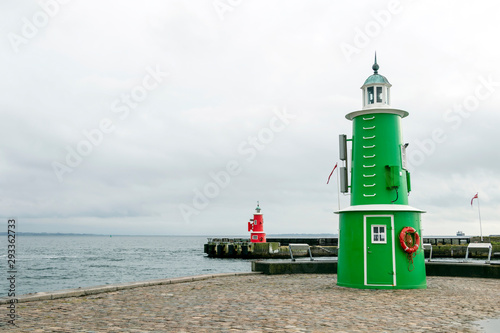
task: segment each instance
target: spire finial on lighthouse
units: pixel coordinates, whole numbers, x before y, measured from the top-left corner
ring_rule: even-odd
[[[260,213],[261,209],[259,205],[259,201],[257,201],[257,205],[256,210],[257,213]]]
[[[376,53],[375,51],[375,56],[374,65],[373,63],[372,69],[374,70],[374,74],[378,74],[379,65],[377,63],[377,58]]]

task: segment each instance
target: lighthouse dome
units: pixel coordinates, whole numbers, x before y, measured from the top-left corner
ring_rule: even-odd
[[[374,63],[372,67],[374,74],[373,74],[366,79],[363,85],[363,87],[368,85],[377,84],[382,84],[391,86],[391,85],[385,76],[378,74],[379,65],[377,63],[376,53],[375,55],[375,59]]]
[[[373,74],[367,78],[363,85],[364,86],[371,84],[383,84],[390,85],[390,84],[386,77],[382,75],[378,74]]]

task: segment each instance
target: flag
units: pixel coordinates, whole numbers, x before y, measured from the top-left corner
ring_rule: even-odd
[[[338,164],[337,162],[334,167],[329,176],[326,184],[329,184],[330,178],[333,173],[337,167],[337,163]]]
[[[476,193],[471,200],[471,207],[473,204],[473,200],[477,198],[478,198],[478,193]]]

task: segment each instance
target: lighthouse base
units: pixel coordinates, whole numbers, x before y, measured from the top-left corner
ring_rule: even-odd
[[[266,243],[266,234],[265,232],[255,231],[251,233],[250,241],[253,243]]]
[[[343,287],[361,289],[425,289],[427,288],[426,283],[418,285],[393,286],[385,285],[377,285],[379,286],[372,285],[354,284],[350,284],[344,283],[337,281],[337,285]]]
[[[421,230],[420,221],[421,211],[408,206],[396,205],[370,205],[370,207],[362,206],[354,206],[339,212],[340,216],[339,223],[338,276],[337,285],[347,287],[365,289],[426,289],[426,277],[424,255],[421,237],[418,250],[414,254],[409,254],[401,247],[399,237],[401,231],[406,227],[413,227],[419,235]],[[368,210],[367,208],[376,208],[376,210]]]

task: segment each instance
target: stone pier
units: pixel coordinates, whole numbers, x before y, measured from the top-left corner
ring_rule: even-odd
[[[427,277],[428,289],[416,290],[363,290],[337,287],[335,274],[257,275],[233,275],[202,279],[187,279],[182,283],[153,285],[69,298],[62,298],[21,303],[17,305],[17,327],[9,327],[3,314],[0,330],[8,332],[234,332],[475,332],[480,328],[474,322],[478,320],[500,318],[500,280],[447,277]],[[7,312],[6,307],[2,305],[2,311]]]

